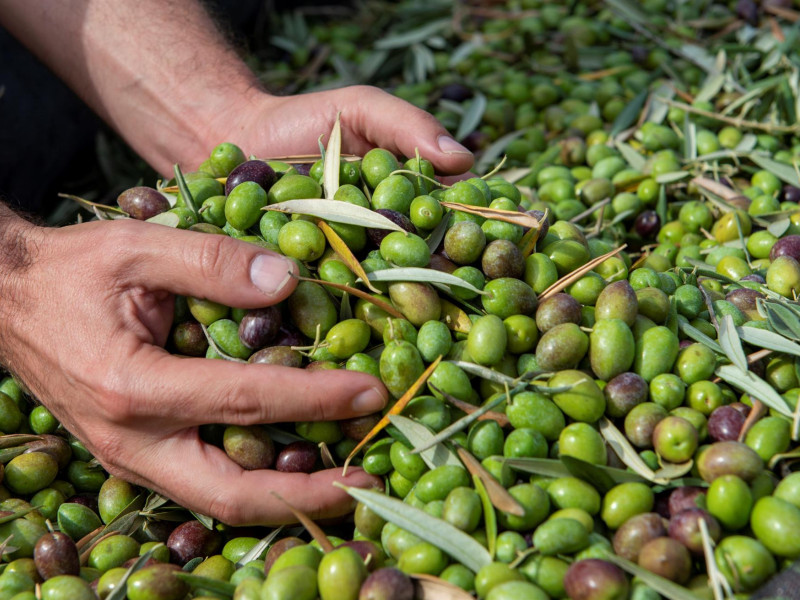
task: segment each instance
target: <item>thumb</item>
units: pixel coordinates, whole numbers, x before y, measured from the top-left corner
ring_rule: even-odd
[[[405,101],[376,88],[365,86],[358,86],[354,88],[345,88],[342,92],[350,95],[341,116],[343,126],[349,128],[354,135],[359,135],[372,146],[378,146],[408,157],[414,157],[418,148],[421,157],[431,161],[438,172],[444,174],[457,174],[465,172],[472,167],[474,160],[473,154],[453,138],[435,117]]]
[[[254,308],[275,304],[289,296],[296,286],[297,280],[292,276],[298,273],[298,266],[292,260],[253,244],[225,236],[173,229],[151,223],[134,223],[142,228],[136,235],[137,256],[131,277],[151,289],[163,289],[174,293],[201,298],[240,308]],[[170,248],[170,252],[164,253],[163,248]]]

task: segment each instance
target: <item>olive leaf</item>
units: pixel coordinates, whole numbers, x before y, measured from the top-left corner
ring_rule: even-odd
[[[754,346],[800,357],[800,345],[775,332],[748,326],[736,327],[737,333],[741,340]]]
[[[481,416],[499,405],[506,400],[506,395],[501,395],[480,407],[475,412],[468,414],[453,422],[422,445],[413,449],[410,454],[419,454],[432,447],[451,438],[455,434],[467,428]]]
[[[612,125],[609,134],[609,138],[614,138],[619,134],[633,125],[637,120],[644,106],[650,90],[644,89],[633,98],[623,109],[617,116]],[[631,163],[638,171],[642,169],[636,166]]]
[[[210,592],[228,599],[233,598],[237,586],[229,582],[214,578],[195,575],[184,572],[176,572],[175,576],[189,585],[192,590],[200,590],[203,592]]]
[[[289,444],[298,441],[304,441],[302,437],[271,424],[265,424],[260,426],[266,430],[272,440],[280,444]]]
[[[200,216],[192,195],[189,189],[179,165],[176,163],[174,167],[175,178],[182,197],[187,208],[189,208],[199,222],[200,220]]]
[[[443,520],[435,517],[420,509],[376,491],[351,487],[336,482],[333,484],[342,489],[355,499],[363,503],[374,512],[386,520],[430,543],[449,555],[455,560],[475,572],[492,561],[489,551],[471,536]]]
[[[487,107],[487,99],[485,95],[478,91],[474,95],[472,100],[468,108],[463,115],[455,135],[456,139],[461,140],[474,131],[479,125]]]
[[[685,179],[691,175],[688,171],[674,171],[671,172],[660,174],[655,177],[656,182],[663,185],[673,183]]]
[[[426,382],[441,361],[442,357],[440,356],[431,363],[414,383],[408,389],[403,395],[370,431],[356,446],[350,453],[344,463],[343,470],[343,475],[346,474],[349,464],[353,457],[368,443],[390,423],[389,416],[400,414],[405,407],[416,395],[419,390]],[[431,447],[441,440],[437,440],[427,447]]]
[[[58,197],[74,201],[75,202],[84,208],[95,213],[100,219],[110,219],[129,218],[129,214],[118,207],[104,205],[90,201],[75,195],[63,193],[59,193]],[[97,214],[98,212],[103,213],[104,217]]]
[[[697,521],[700,532],[706,569],[715,600],[723,600],[727,597],[733,598],[733,594],[727,581],[718,569],[714,555],[713,542],[709,534],[708,528],[704,518],[698,517]]]
[[[324,155],[323,176],[323,185],[325,196],[329,199],[333,199],[335,194],[339,187],[339,180],[341,156],[341,136],[340,113],[337,113],[336,117]]]
[[[196,519],[199,522],[208,530],[214,530],[214,519],[211,517],[194,511],[190,511],[191,513]]]
[[[800,341],[800,323],[794,313],[786,306],[777,302],[769,302],[758,299],[757,306],[765,312],[769,326],[774,332],[796,341]]]
[[[621,141],[616,141],[615,145],[623,157],[629,164],[632,168],[638,171],[643,171],[646,164],[646,158],[630,145]]]
[[[615,564],[630,574],[639,579],[645,584],[669,600],[698,600],[699,597],[686,588],[667,579],[655,574],[648,570],[638,565],[619,556],[608,550],[604,550],[606,560]]]
[[[727,383],[745,392],[754,398],[756,398],[771,408],[783,415],[792,418],[793,414],[786,402],[771,385],[750,371],[745,371],[734,365],[723,365],[716,369],[715,374]]]
[[[379,213],[358,205],[338,200],[316,199],[294,199],[268,205],[262,210],[272,210],[280,212],[313,216],[324,220],[373,228],[393,230],[405,233],[404,229]]]
[[[688,320],[682,315],[678,315],[678,325],[680,330],[686,335],[692,339],[703,344],[715,352],[720,354],[724,354],[722,347],[714,340],[709,337],[704,333],[690,324]]]
[[[794,166],[779,162],[763,154],[754,152],[749,155],[751,161],[761,168],[768,171],[786,183],[791,185],[800,187],[800,179]]]
[[[263,552],[264,552],[283,530],[284,526],[281,525],[259,541],[246,553],[237,561],[236,566],[237,568],[241,568],[248,563],[259,558]]]
[[[453,213],[446,213],[443,217],[438,225],[431,232],[425,240],[431,253],[434,253],[439,247],[447,231]]]
[[[489,219],[501,221],[508,223],[530,228],[540,228],[541,225],[538,219],[532,215],[522,212],[505,210],[496,208],[475,206],[452,202],[443,201],[439,203],[444,207],[457,211],[479,216]]]
[[[391,415],[389,418],[390,422],[402,433],[413,447],[421,446],[427,443],[433,438],[434,434],[424,425],[406,417],[399,415]],[[461,462],[447,447],[442,444],[437,444],[420,453],[420,456],[430,469],[445,465],[463,466]]]
[[[635,450],[627,439],[607,417],[603,417],[600,421],[599,426],[600,432],[609,446],[617,455],[623,463],[639,475],[650,482],[663,484],[668,483],[668,480],[658,478],[655,473],[644,461]]]
[[[112,591],[106,596],[106,600],[125,600],[127,592],[127,580],[131,575],[144,567],[152,557],[155,551],[159,549],[164,544],[158,544],[136,559],[136,561],[128,568]]]
[[[328,287],[332,287],[339,290],[362,299],[378,307],[392,316],[396,318],[404,318],[404,315],[387,302],[357,288],[334,282],[320,279],[316,279],[293,275],[296,279],[313,283]]]
[[[730,314],[724,314],[721,319],[717,318],[718,328],[718,337],[719,343],[728,359],[742,371],[748,371],[748,365],[747,358],[742,347],[740,338],[732,317]]]
[[[595,258],[589,261],[582,266],[561,278],[542,292],[539,296],[539,303],[561,291],[588,273],[609,258],[623,251],[627,247],[627,243],[609,252]]]
[[[374,293],[380,293],[370,282],[367,278],[367,275],[362,266],[351,250],[336,232],[335,230],[322,220],[317,220],[316,223],[325,236],[330,246],[338,255],[347,267]]]
[[[503,462],[513,469],[524,472],[552,478],[571,477],[573,474],[564,463],[557,459],[535,458],[525,457],[527,458],[505,458]],[[637,481],[642,481],[637,476]]]
[[[444,30],[453,24],[450,18],[446,18],[427,23],[419,28],[406,32],[386,36],[376,42],[374,47],[379,50],[387,50],[410,47],[414,44],[427,41],[430,37]]]
[[[180,217],[176,214],[168,211],[157,214],[150,218],[146,219],[146,222],[151,223],[162,225],[169,227],[176,228],[180,225]]]
[[[478,494],[482,504],[483,512],[484,527],[487,539],[487,548],[492,559],[495,557],[497,538],[498,532],[497,515],[494,507],[487,490],[481,478],[474,474],[472,476],[474,488]]]
[[[415,591],[414,598],[421,600],[474,600],[473,596],[459,587],[449,582],[433,576],[425,574],[413,574],[410,575],[415,587]]]
[[[477,459],[464,448],[456,443],[455,445],[459,456],[463,464],[474,478],[478,478],[483,484],[486,490],[488,496],[493,506],[502,511],[520,517],[524,516],[525,510],[520,504],[483,466]]]
[[[366,274],[369,280],[375,282],[417,282],[437,284],[463,288],[477,294],[484,294],[488,293],[477,288],[463,279],[449,273],[432,269],[416,267],[399,267],[377,270]]]
[[[502,154],[509,143],[514,140],[522,136],[526,130],[518,130],[509,133],[499,138],[485,149],[476,163],[475,167],[475,171],[479,173],[485,172],[489,166],[497,160]],[[558,152],[558,148],[556,148],[556,155]]]
[[[559,459],[573,475],[589,483],[603,495],[606,493],[618,483],[610,474],[595,465],[568,455],[561,455]],[[634,481],[641,481],[640,477],[633,475]]]

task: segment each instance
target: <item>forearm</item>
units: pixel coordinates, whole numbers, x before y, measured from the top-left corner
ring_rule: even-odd
[[[34,52],[78,93],[100,116],[120,133],[138,153],[160,172],[167,173],[175,162],[195,166],[207,155],[210,148],[221,140],[235,114],[261,93],[255,77],[227,43],[201,5],[194,0],[139,0],[135,2],[104,0],[0,0],[0,22]],[[230,106],[231,97],[241,106]]]

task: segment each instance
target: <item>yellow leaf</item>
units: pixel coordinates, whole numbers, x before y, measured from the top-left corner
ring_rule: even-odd
[[[627,247],[627,243],[612,251],[598,257],[588,262],[581,267],[558,280],[544,291],[539,297],[540,302],[561,291],[591,271],[600,264],[609,258],[616,255]]]
[[[443,202],[439,203],[449,209],[479,216],[489,219],[496,220],[531,228],[540,228],[540,221],[535,217],[525,212],[511,211],[486,207],[481,207],[451,202]]]
[[[367,444],[390,423],[389,416],[400,414],[405,407],[416,395],[419,390],[425,383],[443,358],[440,356],[431,363],[414,383],[361,441],[357,445],[346,459],[344,464],[343,475],[346,474],[347,469],[352,458]]]
[[[375,293],[381,293],[372,284],[369,280],[367,275],[360,263],[346,244],[336,232],[324,221],[319,219],[315,222],[323,232],[332,249],[336,252],[345,264],[357,277],[361,279],[370,290]]]
[[[446,299],[441,299],[441,319],[447,326],[450,330],[462,333],[469,333],[472,323],[467,313]]]

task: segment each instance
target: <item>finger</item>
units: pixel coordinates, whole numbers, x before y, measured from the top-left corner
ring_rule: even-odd
[[[465,172],[472,166],[474,159],[472,153],[456,141],[433,116],[407,102],[376,88],[364,86],[358,86],[340,91],[348,96],[341,114],[342,125],[354,133],[363,136],[371,145],[381,147],[408,157],[414,157],[418,148],[420,156],[431,161],[438,172],[445,174],[456,174]]]
[[[208,299],[230,306],[245,308],[261,307],[281,301],[291,293],[296,285],[296,279],[291,275],[297,273],[298,267],[292,260],[249,243],[221,235],[214,235],[174,229],[147,223],[125,223],[119,227],[118,237],[128,235],[136,240],[132,243],[118,242],[118,248],[128,248],[123,257],[127,262],[123,270],[128,278],[151,289],[164,289],[174,293]]]
[[[310,474],[284,473],[268,470],[245,471],[229,459],[221,449],[201,442],[194,431],[188,431],[183,435],[170,438],[159,444],[157,451],[137,457],[136,472],[147,474],[146,484],[183,506],[218,519],[230,525],[274,525],[298,521],[284,504],[272,495],[274,491],[290,504],[313,519],[322,519],[340,516],[352,511],[355,504],[352,498],[342,490],[332,485],[336,481],[355,487],[381,487],[380,480],[358,469],[350,469],[344,478],[341,469],[324,470]]]
[[[379,380],[367,374],[342,370],[307,371],[302,369],[264,364],[246,364],[200,358],[178,358],[152,346],[138,354],[136,372],[118,384],[135,400],[127,403],[115,402],[108,405],[110,420],[129,425],[134,420],[146,416],[149,423],[157,417],[177,429],[209,423],[248,424],[305,421],[331,421],[366,415],[382,410],[386,405],[388,394]],[[148,377],[140,377],[141,372],[148,373]]]

